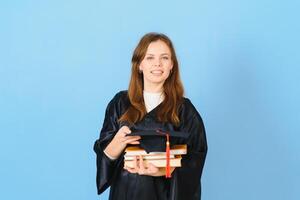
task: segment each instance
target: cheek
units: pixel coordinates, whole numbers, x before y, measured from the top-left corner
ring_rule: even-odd
[[[145,62],[141,62],[140,67],[141,70],[146,70],[147,68],[147,66]]]
[[[164,65],[164,69],[169,71],[170,70],[172,69],[172,62],[165,62]]]
[[[165,66],[171,66],[172,64],[172,60],[164,60],[163,63]]]
[[[165,74],[165,78],[168,78],[170,75],[170,70],[168,69]]]

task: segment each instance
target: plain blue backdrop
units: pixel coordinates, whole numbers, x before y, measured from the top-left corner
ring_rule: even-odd
[[[0,114],[0,156],[1,160],[0,175],[0,199],[7,200],[29,199],[34,200],[77,200],[108,199],[108,190],[100,197],[96,195],[94,142],[98,138],[107,104],[117,91],[127,89],[131,67],[130,63],[132,52],[140,38],[147,32],[154,31],[165,33],[172,39],[178,55],[182,80],[184,84],[186,93],[201,114],[205,124],[209,148],[202,179],[203,191],[202,200],[298,200],[300,184],[300,67],[299,48],[300,44],[299,1],[260,0],[194,1],[148,1],[46,0],[42,1],[32,0],[2,0],[0,4]]]

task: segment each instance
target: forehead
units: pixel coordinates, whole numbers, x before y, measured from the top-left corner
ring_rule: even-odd
[[[171,53],[170,49],[166,43],[160,40],[152,42],[151,42],[148,47],[146,53],[149,54],[165,54],[163,53],[171,54]]]

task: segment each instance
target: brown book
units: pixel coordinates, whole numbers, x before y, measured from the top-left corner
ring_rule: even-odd
[[[143,162],[144,162],[144,166],[146,166],[147,168],[148,163],[151,163],[157,167],[166,167],[166,159],[144,159]],[[181,157],[180,155],[176,155],[175,158],[171,158],[170,161],[170,167],[181,167]],[[124,165],[132,168],[134,167],[134,161],[132,160],[125,160]]]
[[[148,153],[143,149],[138,146],[130,146],[125,149],[125,156],[130,156],[147,155],[151,155],[164,154],[167,152],[152,152]],[[185,144],[181,145],[175,145],[171,147],[170,151],[170,155],[182,155],[187,153],[187,145]]]
[[[147,160],[160,159],[166,159],[166,153],[161,153],[163,154],[151,154],[143,155],[143,159]],[[128,155],[124,155],[124,160],[134,160],[134,158],[135,156]],[[170,158],[175,158],[175,155],[170,155]]]

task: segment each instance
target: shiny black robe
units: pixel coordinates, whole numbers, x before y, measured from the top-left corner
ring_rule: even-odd
[[[175,169],[172,174],[172,178],[146,176],[131,173],[123,169],[124,163],[123,153],[117,160],[111,160],[102,152],[113,138],[116,133],[123,126],[117,120],[126,110],[130,104],[126,91],[119,91],[109,103],[106,109],[104,122],[100,134],[100,138],[95,142],[94,147],[97,157],[97,170],[96,181],[98,194],[102,194],[110,185],[110,191],[109,200],[197,200],[201,199],[201,176],[207,152],[207,143],[204,125],[201,117],[191,102],[188,98],[184,98],[179,110],[180,125],[176,127],[169,123],[161,123],[156,120],[155,111],[159,109],[159,105],[151,111],[147,113],[143,120],[133,125],[130,129],[140,129],[159,128],[165,130],[170,130],[186,132],[190,135],[185,139],[179,139],[171,141],[171,144],[187,144],[187,155],[182,156],[182,167]]]

